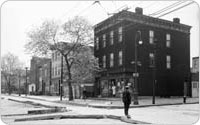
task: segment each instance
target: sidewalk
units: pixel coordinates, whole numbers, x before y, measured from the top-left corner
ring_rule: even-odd
[[[113,109],[114,108],[116,109],[123,108],[123,104],[121,98],[89,98],[85,100],[81,99],[75,99],[72,101],[68,101],[68,99],[67,98],[63,98],[61,102],[59,96],[46,96],[44,95],[40,96],[30,95],[24,96],[26,95],[21,95],[22,98],[26,98],[38,100],[42,100],[50,102],[58,102],[63,104],[67,104],[81,106],[85,106],[99,108],[109,108]],[[139,97],[138,99],[139,105],[135,105],[131,104],[130,107],[131,108],[135,108],[153,106],[174,105],[178,105],[183,104],[183,99],[184,98],[180,97],[162,98],[158,97],[155,98],[155,104],[152,104],[152,97],[150,96],[147,96],[143,97]],[[186,100],[186,104],[198,104],[199,102],[199,98],[189,98],[189,96]],[[16,94],[11,94],[14,96],[19,96]]]

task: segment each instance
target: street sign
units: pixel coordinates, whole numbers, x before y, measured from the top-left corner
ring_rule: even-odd
[[[143,66],[142,65],[141,61],[137,61],[137,65],[139,66]],[[135,64],[135,61],[132,61],[131,64]]]
[[[139,77],[139,73],[133,73],[133,77]]]

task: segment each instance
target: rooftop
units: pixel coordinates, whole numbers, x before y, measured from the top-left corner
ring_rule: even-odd
[[[137,7],[135,12],[131,12],[126,10],[123,10],[118,13],[117,13],[103,21],[99,23],[94,26],[95,30],[95,32],[98,32],[116,24],[120,23],[122,21],[130,21],[130,22],[142,24],[151,26],[156,27],[167,29],[174,30],[187,33],[190,33],[191,26],[183,24],[180,23],[180,19],[178,18],[174,18],[173,21],[170,21],[162,19],[151,17],[152,16],[143,15],[143,11],[142,8]]]

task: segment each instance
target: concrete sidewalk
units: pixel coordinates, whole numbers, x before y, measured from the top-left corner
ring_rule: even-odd
[[[59,96],[46,96],[44,95],[40,96],[30,95],[24,96],[26,95],[21,95],[22,98],[27,98],[31,99],[40,100],[51,102],[58,102],[63,104],[67,104],[81,106],[85,106],[99,108],[107,108],[116,109],[123,108],[123,104],[121,98],[89,98],[84,100],[82,99],[75,99],[72,101],[68,101],[68,99],[67,98],[63,98],[61,102]],[[152,106],[156,106],[173,105],[178,105],[183,104],[183,99],[184,98],[180,97],[162,98],[158,97],[155,98],[155,104],[152,104],[152,98],[151,96],[148,96],[144,97],[139,97],[138,99],[139,105],[135,105],[131,104],[130,107],[131,108],[135,108]],[[188,97],[186,101],[186,104],[198,104],[199,102],[199,98],[190,98]],[[19,95],[13,94],[13,96],[17,96]]]

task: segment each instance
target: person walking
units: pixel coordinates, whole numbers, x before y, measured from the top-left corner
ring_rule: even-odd
[[[112,96],[115,97],[116,95],[116,86],[114,84],[112,87]]]
[[[126,86],[124,91],[123,94],[122,98],[124,105],[124,112],[127,118],[130,118],[130,115],[128,113],[129,107],[131,103],[131,95],[129,91],[129,86]]]
[[[86,92],[87,94],[86,89],[84,85],[83,90],[83,98],[85,101],[86,97]]]

